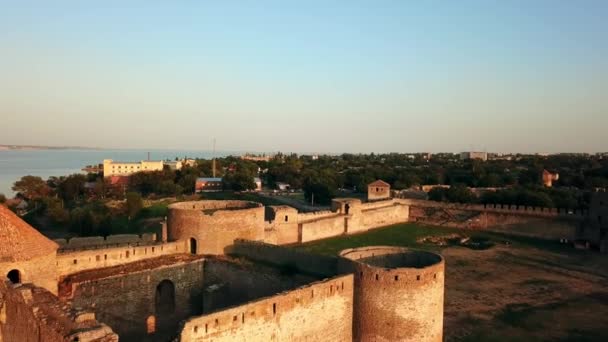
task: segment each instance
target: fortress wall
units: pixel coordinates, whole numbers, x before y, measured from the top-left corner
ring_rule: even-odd
[[[142,341],[148,334],[149,328],[148,324],[152,321],[151,327],[157,340],[168,340],[175,335],[180,321],[194,315],[202,314],[203,271],[204,259],[198,259],[192,261],[176,263],[155,268],[123,273],[116,273],[110,276],[85,280],[65,280],[61,287],[71,287],[71,300],[74,307],[79,307],[95,311],[99,319],[109,325],[119,334],[121,341]],[[168,312],[163,311],[155,304],[159,301],[158,288],[163,281],[169,281],[169,287],[173,286],[173,295],[168,291],[163,291],[169,300],[173,299],[175,309]]]
[[[581,224],[575,220],[571,220],[551,218],[522,216],[509,214],[483,213],[479,219],[483,223],[485,230],[507,234],[553,240],[558,240],[564,238],[571,240],[575,240],[577,228]]]
[[[319,211],[303,213],[298,213],[297,215],[298,223],[303,223],[309,221],[313,221],[322,218],[323,218],[335,216],[338,214],[336,212],[328,210],[324,210],[326,211]]]
[[[341,252],[342,256],[352,260],[352,266],[355,270],[354,275],[355,286],[354,327],[354,341],[408,341],[417,342],[434,341],[441,342],[443,337],[444,275],[444,261],[440,256],[429,252],[412,251],[397,247],[362,247]]]
[[[37,286],[44,288],[54,294],[57,294],[57,279],[56,254],[54,251],[46,256],[34,258],[26,261],[10,262],[0,262],[0,272],[1,278],[0,282],[2,282],[10,271],[15,269],[19,271],[20,277],[22,283],[32,283]]]
[[[399,205],[394,205],[382,207],[378,207],[362,211],[362,218],[360,222],[361,227],[365,230],[398,223],[407,222],[409,218],[409,206]]]
[[[289,248],[258,242],[243,240],[237,240],[227,253],[236,257],[242,257],[262,263],[274,265],[280,268],[287,268],[295,270],[300,273],[315,275],[322,277],[330,277],[338,274],[337,264],[339,259],[335,257],[313,254]]]
[[[97,248],[110,247],[111,245],[126,244],[149,244],[156,241],[156,234],[152,233],[145,233],[141,235],[133,234],[125,234],[111,235],[104,238],[100,236],[90,237],[75,237],[68,239],[55,239],[54,241],[59,244],[61,249],[78,249],[88,247],[99,247]]]
[[[58,276],[62,276],[86,270],[120,265],[142,260],[153,258],[164,255],[187,253],[187,246],[186,242],[180,241],[167,243],[141,246],[129,246],[94,249],[73,250],[63,251],[57,254],[56,264]]]
[[[261,342],[272,341],[352,341],[353,275],[345,275],[311,284],[307,286],[211,314],[193,318],[186,321],[181,332],[180,341],[184,342],[225,341],[257,341]]]
[[[265,210],[261,204],[252,202],[236,201],[196,201],[194,202],[182,202],[170,205],[167,223],[169,239],[173,241],[195,239],[197,244],[196,254],[206,254],[223,255],[225,247],[231,245],[235,239],[264,240]]]
[[[312,221],[305,222],[299,224],[301,232],[301,237],[300,242],[305,243],[303,242],[313,241],[340,235],[345,232],[345,216],[340,215],[331,216],[322,218]]]
[[[288,206],[269,206],[271,207],[266,207],[267,211],[265,226],[265,237],[263,241],[269,242],[280,245],[297,243],[299,238],[298,231],[298,213],[296,209]]]
[[[97,321],[93,312],[78,312],[69,308],[55,296],[46,290],[31,284],[12,285],[1,280],[0,285],[0,341],[10,342],[15,341],[32,342],[41,341],[48,342],[83,341],[118,342],[118,336],[107,326]]]
[[[252,264],[248,262],[237,263],[219,259],[206,259],[204,270],[205,288],[203,302],[203,313],[207,313],[228,307],[240,304],[271,295],[315,281],[313,277],[301,275],[275,268]]]
[[[380,208],[386,207],[394,205],[397,201],[393,199],[384,199],[386,200],[381,200],[370,202],[365,202],[361,203],[361,209],[364,210]]]

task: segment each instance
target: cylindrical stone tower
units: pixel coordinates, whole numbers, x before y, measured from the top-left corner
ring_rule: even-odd
[[[350,266],[355,274],[354,315],[354,341],[443,341],[444,277],[444,260],[440,255],[429,252],[411,250],[399,247],[372,246],[345,250],[341,252],[341,256],[352,261]]]
[[[209,200],[181,202],[169,205],[167,224],[168,236],[169,241],[187,241],[191,254],[208,254],[223,255],[226,247],[232,245],[235,239],[264,240],[264,207],[260,203],[245,201],[237,201],[229,200],[225,201]]]

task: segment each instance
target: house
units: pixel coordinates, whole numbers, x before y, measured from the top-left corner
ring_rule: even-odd
[[[542,175],[542,181],[544,186],[547,187],[552,187],[552,185],[553,181],[557,181],[559,178],[559,174],[556,172],[551,172],[545,169],[544,168]]]
[[[200,178],[197,178],[196,182],[195,183],[195,192],[219,191],[223,190],[223,183],[222,178],[204,177]]]
[[[381,180],[376,180],[368,185],[368,201],[381,200],[390,198],[390,184],[387,183]]]

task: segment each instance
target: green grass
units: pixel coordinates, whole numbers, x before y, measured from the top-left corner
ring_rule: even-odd
[[[498,244],[503,244],[507,243],[520,248],[528,248],[532,247],[550,251],[566,251],[569,253],[578,253],[570,247],[562,245],[556,242],[526,237],[510,236],[499,233],[480,231],[469,231],[461,229],[430,226],[422,225],[414,223],[403,223],[376,229],[361,234],[341,236],[308,243],[299,246],[295,246],[294,248],[325,255],[336,255],[344,249],[375,245],[384,245],[409,247],[418,249],[438,251],[446,247],[439,246],[432,244],[417,243],[417,240],[427,236],[442,236],[457,233],[470,236],[474,239],[493,241]]]

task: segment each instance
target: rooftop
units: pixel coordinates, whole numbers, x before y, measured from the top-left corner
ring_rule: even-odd
[[[48,255],[56,251],[59,246],[54,242],[44,236],[20,218],[5,206],[0,205],[0,262],[13,262],[26,261],[35,258]]]

